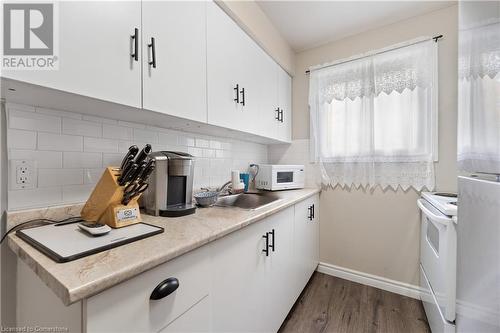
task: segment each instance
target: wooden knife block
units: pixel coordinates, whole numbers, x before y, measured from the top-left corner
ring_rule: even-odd
[[[133,199],[126,205],[121,204],[124,193],[124,187],[119,185],[117,180],[120,175],[119,167],[107,167],[83,208],[81,212],[81,216],[84,220],[106,224],[114,228],[118,228],[137,223],[142,222],[138,202],[140,195]]]

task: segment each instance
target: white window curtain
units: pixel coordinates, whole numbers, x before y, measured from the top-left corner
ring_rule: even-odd
[[[458,113],[458,165],[460,169],[471,172],[483,172],[500,174],[500,19],[490,19],[470,27],[462,27],[459,32],[459,90]]]
[[[330,64],[322,68],[311,68],[309,101],[311,122],[311,146],[315,161],[319,163],[322,176],[322,183],[327,186],[356,187],[373,188],[380,185],[383,189],[390,187],[395,190],[399,187],[406,191],[410,186],[421,191],[424,187],[430,190],[434,189],[434,161],[437,157],[437,43],[428,39],[419,39],[368,54]]]

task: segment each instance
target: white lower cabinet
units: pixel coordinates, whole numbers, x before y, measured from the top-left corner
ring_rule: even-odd
[[[96,332],[274,332],[278,330],[318,264],[319,195],[315,195],[259,221],[130,279],[87,299],[66,307],[56,297],[24,263],[19,264],[21,277],[17,284],[18,324],[29,326],[40,325],[70,327],[71,331]],[[157,291],[159,286],[162,292]]]
[[[319,260],[319,196],[315,195],[295,205],[295,223],[294,238],[293,242],[294,246],[293,257],[294,262],[293,266],[295,270],[293,276],[296,281],[295,289],[301,289],[308,281],[312,273],[317,267]]]
[[[196,250],[157,267],[88,299],[83,303],[86,309],[85,328],[86,332],[158,332],[171,326],[178,320],[185,322],[199,302],[209,296],[209,285],[208,280],[210,269],[208,247],[202,247]],[[178,289],[160,299],[152,300],[150,298],[154,289],[164,281],[169,278],[178,280]],[[198,317],[197,311],[193,311],[193,316]],[[210,327],[206,326],[207,332]]]

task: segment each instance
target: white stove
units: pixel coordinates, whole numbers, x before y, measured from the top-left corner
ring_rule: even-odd
[[[421,196],[441,212],[445,215],[450,216],[457,216],[457,193],[435,192],[422,192]]]
[[[457,239],[456,226],[457,204],[457,195],[453,193],[423,192],[417,204],[421,211],[420,273],[421,298],[432,333],[444,333],[455,332],[455,321],[456,313],[455,309],[456,291],[456,245]]]

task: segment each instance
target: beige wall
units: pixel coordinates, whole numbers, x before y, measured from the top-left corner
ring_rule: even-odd
[[[295,54],[292,49],[260,8],[255,1],[245,1],[215,0],[247,33],[284,69],[293,77],[295,68],[294,63]]]
[[[406,192],[389,190],[384,193],[379,189],[372,191],[337,189],[324,191],[321,195],[321,213],[320,260],[324,262],[412,284],[418,284],[419,236],[419,213],[415,204],[419,194],[412,189]],[[444,9],[396,23],[385,27],[360,34],[296,54],[296,75],[293,81],[293,139],[309,138],[309,114],[307,105],[308,85],[308,78],[304,73],[310,66],[347,57],[421,36],[432,36],[443,34],[444,38],[439,43],[439,161],[436,165],[436,182],[438,190],[456,190],[456,119],[457,97],[457,6],[453,5]]]

